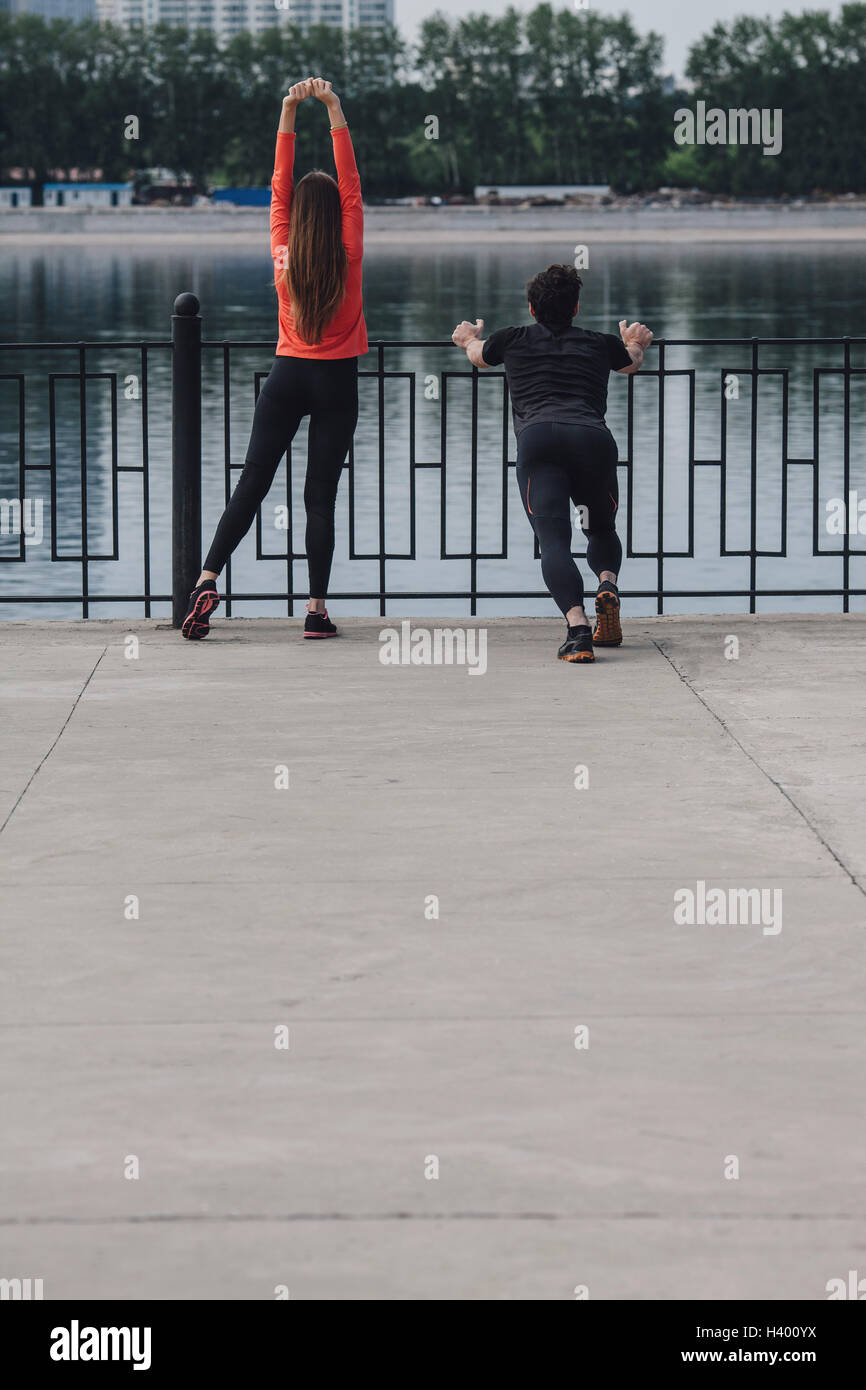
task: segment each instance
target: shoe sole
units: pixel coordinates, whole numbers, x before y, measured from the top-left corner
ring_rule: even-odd
[[[594,653],[590,652],[583,652],[574,654],[558,656],[558,660],[574,663],[590,663],[595,661]]]
[[[306,632],[306,631],[302,634],[304,639],[324,639],[336,637],[340,634],[336,632],[332,633],[324,633]]]
[[[596,615],[596,627],[593,633],[593,643],[599,646],[621,646],[623,637],[620,621],[620,605],[618,597],[610,591],[603,591],[596,595],[595,603]]]
[[[193,610],[185,618],[181,629],[183,637],[188,640],[200,640],[209,634],[209,615],[215,610],[219,603],[219,595],[212,591],[206,591],[197,598]]]

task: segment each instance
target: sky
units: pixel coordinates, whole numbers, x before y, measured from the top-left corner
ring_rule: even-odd
[[[654,29],[664,36],[666,69],[680,78],[684,75],[685,61],[689,46],[717,22],[728,22],[739,15],[780,17],[785,11],[800,13],[807,9],[826,10],[838,15],[839,5],[825,0],[813,0],[808,6],[797,0],[714,0],[710,3],[692,0],[633,0],[627,4],[612,0],[589,0],[590,7],[602,13],[619,14],[629,11],[639,33]],[[527,10],[534,7],[532,0],[459,0],[395,0],[395,24],[408,39],[414,37],[420,22],[425,16],[439,10],[455,17],[470,12],[503,13],[512,2],[517,10]],[[556,8],[565,8],[568,0],[551,0]]]

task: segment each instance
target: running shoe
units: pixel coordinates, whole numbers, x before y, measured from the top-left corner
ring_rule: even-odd
[[[200,640],[209,634],[209,618],[220,602],[215,581],[207,580],[196,587],[192,592],[181,630],[184,638],[190,640]]]
[[[620,621],[620,600],[617,585],[610,581],[600,581],[595,598],[596,625],[593,634],[593,642],[599,646],[621,646],[623,636]]]
[[[329,620],[326,608],[323,612],[312,612],[308,606],[303,634],[303,638],[327,638],[339,635],[336,626]]]
[[[566,641],[561,645],[558,651],[558,659],[573,662],[591,662],[595,661],[591,629],[589,625],[568,627]]]

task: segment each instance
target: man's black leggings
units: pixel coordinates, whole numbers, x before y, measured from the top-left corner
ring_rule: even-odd
[[[518,438],[517,475],[521,498],[540,545],[543,580],[563,614],[583,603],[584,588],[581,576],[572,556],[572,527],[569,500],[585,510],[582,528],[587,539],[587,563],[597,576],[606,570],[618,574],[622,559],[622,546],[614,528],[618,504],[617,445],[607,428],[544,422],[525,426]]]
[[[270,488],[278,466],[305,415],[309,415],[308,454],[304,496],[307,518],[305,543],[309,570],[309,591],[312,598],[326,597],[334,546],[334,512],[339,479],[357,423],[358,410],[357,357],[334,359],[306,359],[278,356],[261,388],[256,405],[244,468],[219,523],[203,568],[218,574],[252,524],[258,508]]]

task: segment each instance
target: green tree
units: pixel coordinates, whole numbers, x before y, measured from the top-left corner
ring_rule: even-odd
[[[686,72],[694,86],[693,98],[706,100],[708,107],[782,110],[783,141],[780,154],[766,157],[758,145],[700,147],[698,154],[701,182],[707,187],[739,195],[808,193],[816,189],[838,192],[861,191],[866,183],[866,163],[862,133],[866,107],[866,4],[844,4],[837,18],[826,12],[808,11],[800,15],[785,14],[778,21],[741,17],[728,25],[718,24],[691,49]]]
[[[541,5],[526,13],[429,15],[412,50],[393,27],[381,33],[277,25],[258,36],[242,33],[220,46],[212,33],[165,26],[127,31],[105,24],[0,13],[0,178],[21,167],[33,171],[38,189],[52,171],[99,170],[111,181],[156,164],[190,173],[201,187],[216,178],[259,186],[269,181],[281,97],[291,83],[315,72],[330,79],[345,101],[368,197],[421,192],[468,192],[477,184],[604,182],[624,191],[684,182],[739,195],[862,190],[866,181],[862,132],[866,110],[866,3],[845,3],[837,15],[815,11],[772,19],[745,17],[714,25],[689,52],[690,93],[665,90],[660,36],[638,33],[630,16]],[[778,157],[764,156],[760,146],[675,146],[674,111],[699,99],[711,107],[783,110],[783,147]],[[332,168],[327,122],[304,109],[299,116],[299,166]],[[139,117],[140,140],[125,139],[124,123],[129,114]]]

